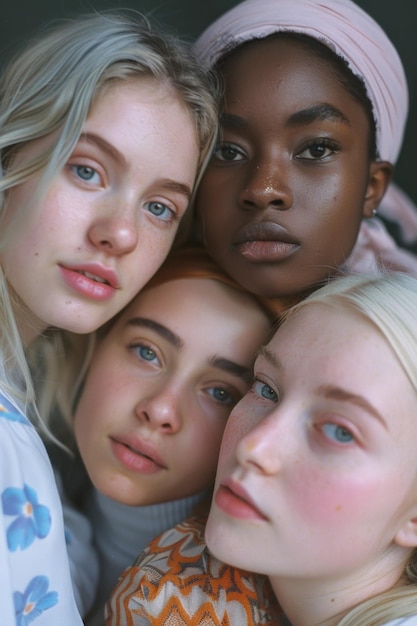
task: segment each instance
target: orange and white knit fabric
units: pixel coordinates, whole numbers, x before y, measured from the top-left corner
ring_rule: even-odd
[[[123,572],[106,608],[106,626],[280,626],[280,610],[267,578],[226,565],[210,555],[204,542],[205,518],[191,517],[153,540],[149,546],[143,551],[134,564]]]

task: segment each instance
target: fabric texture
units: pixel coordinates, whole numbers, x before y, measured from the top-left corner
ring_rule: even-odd
[[[85,620],[86,626],[104,626],[104,609],[105,603],[123,570],[132,563],[153,538],[188,517],[196,506],[206,497],[206,491],[189,497],[154,505],[133,507],[119,503],[94,490],[89,503],[88,515],[94,529],[94,537],[100,563],[100,574],[97,594],[93,610]]]
[[[252,39],[265,37],[279,31],[299,32],[320,40],[345,59],[352,71],[364,80],[369,97],[373,105],[377,128],[377,145],[380,158],[395,163],[401,147],[408,110],[408,87],[402,62],[394,46],[381,27],[362,9],[350,0],[246,0],[224,14],[210,25],[196,41],[195,50],[200,61],[207,68],[212,67],[223,54],[244,42]]]
[[[96,594],[99,575],[99,564],[97,552],[93,544],[93,532],[87,516],[72,504],[65,491],[60,473],[54,467],[55,477],[61,499],[63,510],[66,544],[69,558],[70,570],[76,603],[81,616],[85,616],[92,607]]]
[[[82,622],[76,607],[72,587],[65,538],[62,509],[51,465],[45,447],[33,426],[4,395],[0,393],[0,483],[1,502],[0,529],[0,623],[5,626],[81,626]]]
[[[116,587],[106,608],[106,626],[280,626],[280,610],[267,578],[235,568],[220,562],[209,553],[204,541],[205,517],[191,517],[153,540],[132,566],[125,570]]]

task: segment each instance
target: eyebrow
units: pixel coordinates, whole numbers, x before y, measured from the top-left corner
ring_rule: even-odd
[[[338,121],[350,126],[350,120],[336,107],[327,103],[321,103],[298,111],[290,116],[287,122],[287,126],[298,126],[311,124],[317,121],[324,121],[328,120],[333,121]]]
[[[220,125],[228,129],[235,130],[244,130],[248,125],[246,121],[241,117],[237,115],[229,113],[222,113],[220,116]]]
[[[126,167],[128,165],[125,157],[118,149],[102,137],[94,133],[88,132],[81,134],[79,140],[95,145],[100,149],[107,154],[114,160]],[[189,199],[191,196],[192,190],[189,185],[170,179],[163,179],[159,182],[164,189],[173,191],[184,195]]]
[[[266,346],[261,346],[257,352],[256,351],[255,357],[261,357],[265,359],[269,364],[279,370],[283,368],[277,356]]]
[[[191,187],[186,184],[176,181],[169,179],[163,179],[161,182],[163,188],[169,190],[179,193],[185,196],[189,199],[192,192]]]
[[[238,364],[235,362],[225,358],[216,356],[212,356],[209,360],[210,365],[216,368],[224,371],[238,377],[242,379],[246,382],[250,381],[252,377],[252,369]]]
[[[285,124],[290,127],[308,125],[318,121],[324,121],[328,120],[341,122],[350,126],[350,121],[340,109],[327,103],[321,103],[298,111],[290,116]],[[248,125],[244,118],[231,113],[223,113],[220,117],[221,126],[228,129],[237,131],[246,129]]]
[[[336,386],[328,385],[319,386],[318,392],[326,398],[333,399],[344,402],[349,402],[363,409],[376,419],[383,425],[385,429],[388,429],[387,423],[376,409],[362,396],[358,395]],[[256,356],[263,357],[269,364],[277,369],[282,369],[282,365],[276,355],[266,346],[262,346],[258,351]]]
[[[330,386],[321,386],[319,389],[319,393],[323,395],[324,397],[337,400],[344,402],[349,402],[363,409],[376,419],[383,425],[385,429],[389,429],[385,421],[378,411],[362,396],[353,393],[339,387],[328,385]]]
[[[95,145],[115,160],[126,166],[127,166],[126,160],[123,154],[116,148],[101,136],[94,133],[87,132],[80,134],[80,141],[82,141]]]
[[[183,340],[175,333],[165,326],[149,318],[141,317],[135,317],[127,320],[127,326],[148,328],[153,331],[166,340],[177,349],[181,349],[184,344]],[[251,368],[248,368],[228,359],[214,355],[209,360],[209,364],[213,367],[219,369],[243,379],[247,382],[251,379],[252,373]]]
[[[127,326],[148,328],[152,330],[167,341],[176,348],[179,349],[183,346],[183,342],[180,337],[165,326],[151,319],[142,317],[136,317],[128,320]]]

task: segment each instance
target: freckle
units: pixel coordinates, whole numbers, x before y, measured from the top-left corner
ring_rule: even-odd
[[[342,505],[337,505],[335,508],[336,511],[341,511],[342,509]]]

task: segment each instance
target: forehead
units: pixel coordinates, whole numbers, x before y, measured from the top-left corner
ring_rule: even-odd
[[[288,99],[292,97],[291,106],[294,110],[295,100],[300,109],[320,103],[338,104],[340,109],[345,102],[344,108],[353,110],[355,114],[360,113],[367,120],[365,109],[349,92],[344,83],[337,65],[337,56],[331,62],[327,57],[328,53],[331,59],[332,52],[315,40],[301,40],[277,36],[252,41],[237,48],[228,55],[221,67],[225,85],[225,107],[244,105],[251,97],[257,100],[259,109],[266,109],[272,105],[277,112],[283,110]]]
[[[202,330],[198,316],[211,315],[217,315],[222,311],[230,316],[239,315],[241,322],[249,324],[254,321],[254,316],[258,316],[263,321],[267,319],[266,315],[254,299],[249,295],[241,293],[225,283],[211,278],[189,277],[185,278],[177,278],[146,288],[138,294],[126,309],[116,325],[119,329],[126,324],[128,320],[139,313],[143,315],[157,315],[162,317],[167,324],[174,316],[180,316],[195,322],[197,327]]]
[[[289,68],[299,70],[304,74],[303,70],[307,66],[310,72],[312,68],[328,71],[329,67],[338,63],[337,57],[324,44],[309,37],[298,38],[295,33],[279,33],[260,39],[253,39],[238,46],[224,56],[220,63],[220,68],[223,74],[227,76],[229,80],[236,77],[235,69],[243,65],[251,75],[267,66],[269,72],[273,72],[277,80],[285,78],[284,72]]]
[[[311,303],[295,312],[280,327],[268,345],[270,352],[276,355],[278,363],[296,365],[298,371],[303,370],[311,379],[320,378],[324,374],[331,376],[340,375],[343,371],[350,380],[357,375],[361,368],[371,369],[373,379],[380,370],[379,381],[387,377],[386,373],[397,371],[406,378],[405,373],[390,345],[378,328],[362,314],[356,311],[323,303]]]

